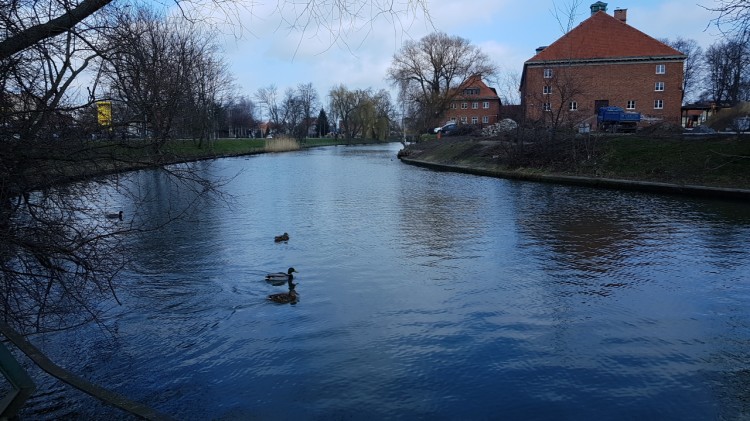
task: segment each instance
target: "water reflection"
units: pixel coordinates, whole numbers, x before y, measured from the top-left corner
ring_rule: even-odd
[[[713,418],[738,418],[746,408],[740,386],[749,358],[750,318],[745,310],[750,299],[750,227],[747,205],[519,182],[429,171],[395,162],[395,146],[327,148],[205,163],[206,174],[238,175],[227,187],[236,199],[230,208],[205,203],[186,219],[133,243],[139,264],[125,275],[124,305],[105,321],[117,326],[114,343],[103,346],[92,331],[81,331],[75,354],[64,339],[46,338],[63,363],[179,419],[310,418],[398,418],[495,419],[552,419]],[[139,174],[142,192],[154,201],[125,213],[156,221],[181,201],[190,202],[153,174]],[[272,304],[267,297],[298,290],[291,282],[278,286],[265,280],[266,273],[293,265],[300,272],[295,278],[304,288],[304,298],[292,306]],[[287,230],[294,241],[276,243],[270,239]],[[56,391],[52,400],[77,400]]]

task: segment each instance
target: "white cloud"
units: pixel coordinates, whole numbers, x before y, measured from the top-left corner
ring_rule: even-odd
[[[436,29],[463,37],[479,47],[495,61],[504,73],[520,73],[524,62],[533,56],[536,47],[550,44],[562,35],[559,25],[552,13],[553,1],[515,2],[508,0],[478,0],[470,2],[450,0],[430,3],[429,20],[422,15],[396,16],[383,15],[372,22],[362,20],[344,21],[334,30],[318,21],[303,21],[311,24],[303,28],[302,21],[293,21],[294,10],[289,9],[279,14],[276,3],[258,4],[251,10],[238,10],[232,25],[226,26],[228,34],[238,29],[236,22],[241,22],[244,30],[242,39],[231,38],[226,42],[227,60],[244,93],[251,94],[261,87],[273,84],[282,89],[311,81],[323,97],[332,86],[342,83],[351,88],[388,88],[385,76],[392,57],[406,39],[419,39]],[[673,38],[678,36],[695,39],[705,48],[716,40],[714,27],[704,31],[712,17],[711,13],[693,3],[674,0],[629,0],[621,6],[628,8],[628,23],[655,38]],[[589,16],[588,3],[578,11],[576,24]]]

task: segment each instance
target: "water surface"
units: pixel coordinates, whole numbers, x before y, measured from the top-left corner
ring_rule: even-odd
[[[739,419],[750,414],[750,210],[747,204],[504,180],[427,170],[402,164],[395,157],[399,144],[371,146],[329,147],[290,153],[224,159],[196,164],[204,174],[236,176],[225,188],[235,197],[229,207],[208,202],[162,232],[132,239],[136,266],[122,275],[121,306],[113,306],[105,321],[112,334],[92,325],[74,332],[37,339],[56,361],[89,379],[183,420],[224,419]],[[26,411],[32,417],[127,418],[119,412],[53,383]],[[130,180],[156,199],[138,207],[124,203],[126,215],[156,219],[173,214],[190,195],[178,194],[157,172],[137,172]],[[263,282],[263,273],[291,267],[297,268],[300,300],[296,305],[272,305],[265,296],[285,289]],[[289,232],[290,242],[274,244],[273,236]]]

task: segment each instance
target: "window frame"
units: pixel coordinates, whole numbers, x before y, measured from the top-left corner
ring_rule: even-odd
[[[663,92],[665,89],[665,83],[661,81],[657,81],[656,83],[655,81],[655,89],[654,87],[655,92]]]
[[[664,64],[657,64],[656,67],[656,74],[666,74],[666,65]]]
[[[543,88],[543,95],[550,95],[552,92],[552,87],[549,85],[544,85]]]
[[[489,109],[490,107],[490,102],[488,101],[484,101],[483,104],[483,108],[485,109]]]
[[[485,124],[489,124],[489,116],[483,116],[482,119],[482,123]]]
[[[472,103],[472,109],[479,109],[479,102],[475,101],[473,102]]]
[[[578,106],[577,101],[570,101],[569,104],[569,111],[574,112],[574,111],[578,111]]]
[[[658,99],[654,100],[654,109],[659,110],[665,109],[664,108],[664,101],[661,99]]]
[[[461,109],[468,109],[468,102],[462,102],[461,105]]]
[[[626,109],[628,110],[632,110],[636,109],[636,100],[628,100],[626,105]]]
[[[550,102],[546,102],[544,103],[543,104],[543,111],[547,112],[551,112],[552,111],[551,107],[551,103]]]
[[[543,73],[544,80],[545,79],[551,79],[553,76],[553,72],[551,68],[544,68]]]

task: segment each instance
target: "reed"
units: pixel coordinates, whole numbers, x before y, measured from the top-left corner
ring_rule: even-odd
[[[280,137],[282,138],[266,139],[265,152],[280,152],[291,151],[300,149],[300,145],[298,141],[292,138]]]

